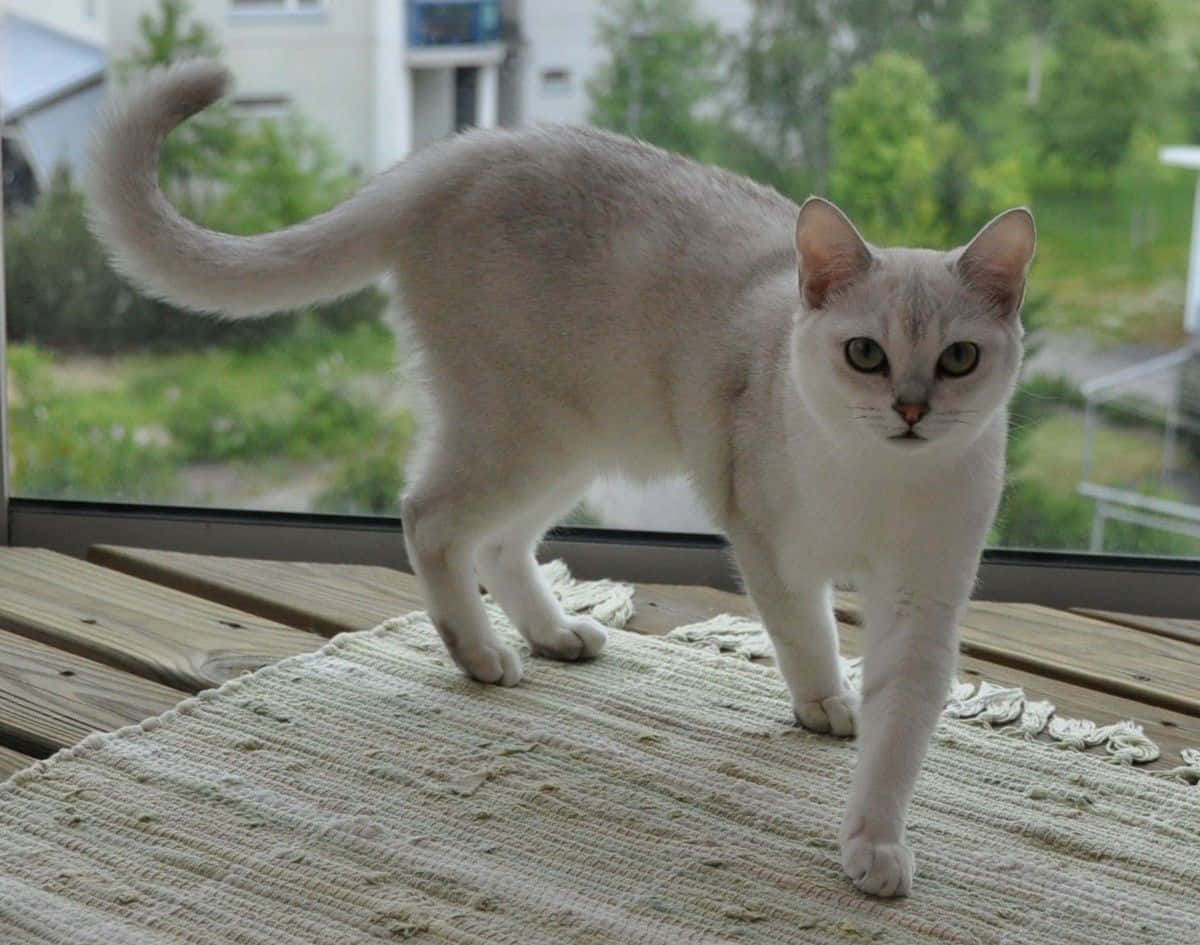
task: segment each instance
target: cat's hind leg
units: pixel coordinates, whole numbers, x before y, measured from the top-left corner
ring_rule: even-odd
[[[469,676],[481,682],[510,686],[518,683],[522,675],[521,661],[516,651],[500,639],[490,625],[478,591],[473,561],[482,528],[477,511],[470,502],[461,503],[456,496],[456,482],[452,479],[430,486],[420,483],[404,497],[402,509],[405,543],[409,561],[419,581],[430,617],[455,663]]]
[[[534,552],[543,532],[566,510],[582,489],[563,488],[563,483],[546,495],[538,498],[484,542],[477,557],[480,579],[531,646],[535,654],[555,659],[572,661],[596,657],[607,641],[608,630],[592,617],[567,615],[539,571]]]
[[[587,621],[566,617],[536,570],[531,551],[541,531],[586,484],[564,443],[527,421],[519,422],[503,411],[476,405],[473,411],[462,410],[452,416],[445,408],[436,432],[430,431],[426,452],[411,471],[411,485],[402,503],[404,535],[410,563],[421,585],[428,612],[456,665],[477,681],[511,686],[521,681],[522,669],[518,652],[498,636],[490,624],[479,593],[475,567],[482,547],[490,591],[537,650],[566,660],[596,655],[605,640],[602,628]]]

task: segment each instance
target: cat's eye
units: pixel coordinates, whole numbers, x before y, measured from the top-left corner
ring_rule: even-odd
[[[873,340],[865,337],[857,337],[847,342],[845,348],[845,355],[849,364],[857,370],[866,373],[874,373],[886,370],[887,364],[887,358],[881,346]]]
[[[947,377],[960,377],[970,373],[977,366],[979,359],[979,350],[975,344],[968,342],[957,342],[952,344],[943,351],[938,360],[938,371]]]

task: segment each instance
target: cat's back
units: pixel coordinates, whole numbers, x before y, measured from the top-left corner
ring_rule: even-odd
[[[494,252],[522,251],[525,263],[596,263],[611,267],[669,256],[680,265],[701,265],[709,271],[745,270],[760,264],[764,254],[790,263],[794,257],[790,239],[798,207],[779,193],[747,179],[612,132],[582,126],[542,125],[519,129],[472,130],[440,143],[415,157],[407,171],[420,181],[409,218],[417,222],[413,243],[445,245],[448,241],[472,248],[483,258]]]

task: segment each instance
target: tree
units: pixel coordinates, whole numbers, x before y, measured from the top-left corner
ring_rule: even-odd
[[[220,187],[200,212],[205,223],[228,232],[248,234],[273,230],[310,218],[346,197],[356,188],[356,178],[344,170],[344,165],[327,138],[318,132],[298,113],[294,111],[278,119],[265,119],[241,128],[225,158],[218,180]]]
[[[853,80],[833,95],[831,134],[833,161],[829,177],[829,193],[875,240],[898,243],[939,245],[968,236],[999,209],[1024,202],[1025,192],[1020,164],[1012,157],[989,163],[964,129],[938,115],[939,89],[926,68],[913,56],[887,51],[855,69]]]
[[[224,162],[234,146],[238,135],[237,122],[226,104],[216,103],[174,130],[163,143],[159,159],[160,180],[166,193],[187,214],[195,212],[204,200],[197,185],[220,175]],[[142,13],[138,21],[141,45],[115,67],[122,82],[148,70],[188,58],[219,56],[220,49],[203,23],[191,19],[190,0],[159,0],[157,14]]]
[[[704,119],[697,113],[705,105],[714,103],[722,87],[720,68],[728,47],[715,22],[698,18],[694,0],[609,0],[597,24],[598,39],[609,56],[586,85],[591,102],[589,120],[594,124],[647,140],[660,146],[686,154],[697,154],[709,140]]]
[[[997,85],[1003,81],[1002,56],[985,21],[968,24],[969,17],[991,16],[991,8],[966,0],[825,0],[819,3],[788,0],[754,0],[747,36],[735,61],[749,115],[768,140],[771,156],[782,165],[803,164],[811,176],[811,189],[825,191],[832,159],[830,125],[834,92],[851,81],[855,68],[884,51],[904,53],[921,62],[937,83],[937,111],[973,133],[980,103],[994,101]]]
[[[7,222],[5,264],[10,333],[14,341],[32,341],[62,349],[84,349],[107,354],[136,349],[160,349],[218,344],[256,345],[293,330],[294,318],[225,322],[193,317],[138,293],[108,267],[105,253],[87,228],[82,197],[64,166],[35,205],[12,215]],[[165,190],[186,215],[228,232],[255,233],[288,225],[317,214],[348,194],[354,185],[328,141],[296,114],[279,121],[243,122],[218,106],[195,117],[167,136],[160,165]],[[128,78],[136,69],[166,64],[186,55],[216,52],[202,26],[188,23],[185,0],[160,0],[157,17],[144,16],[141,21],[143,44],[119,69]],[[368,289],[316,309],[322,323],[338,327],[378,318],[385,302],[381,292]]]
[[[1137,126],[1144,118],[1147,105],[1152,99],[1157,71],[1161,68],[1163,19],[1158,0],[1067,0],[1062,12],[1061,27],[1053,43],[1053,58],[1048,66],[1036,114],[1042,156],[1061,168],[1073,183],[1080,186],[1104,186],[1127,155]]]
[[[941,242],[946,236],[940,217],[936,188],[939,161],[953,134],[951,127],[936,117],[937,86],[921,63],[911,56],[889,52],[856,69],[852,83],[833,93],[831,135],[834,160],[829,177],[829,193],[873,239],[891,242]]]

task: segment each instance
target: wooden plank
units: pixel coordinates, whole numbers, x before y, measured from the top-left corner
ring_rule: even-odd
[[[28,766],[34,762],[36,758],[0,745],[0,781],[7,779],[11,774]]]
[[[369,629],[390,618],[425,608],[415,576],[386,567],[263,561],[99,545],[89,549],[88,561],[190,594],[196,595],[267,619],[328,636],[343,632]]]
[[[160,580],[265,614],[284,614],[288,608],[311,614],[327,632],[368,624],[422,606],[414,577],[385,568],[281,562],[252,562],[190,554],[97,547],[92,558],[154,580]],[[1166,753],[1200,745],[1200,719],[1010,666],[965,655],[960,658],[960,673],[1001,685],[1022,686],[1031,699],[1047,699],[1057,705],[1061,715],[1090,719],[1102,725],[1131,718],[1141,723]],[[753,608],[746,596],[703,587],[636,584],[635,611],[629,630],[660,636],[676,626],[706,620],[721,612],[754,617]],[[837,600],[843,651],[848,657],[859,654],[860,629],[848,620],[857,617],[857,602],[844,596]]]
[[[1084,608],[1070,608],[1071,612],[1103,621],[1121,625],[1154,634],[1194,644],[1200,645],[1200,620],[1192,620],[1146,616]]]
[[[290,656],[323,646],[323,638],[204,599],[188,595],[53,552],[26,548],[0,548],[0,627],[26,637],[113,666],[178,689],[193,691],[214,687],[231,678]]]
[[[1093,618],[1032,604],[981,602],[971,602],[962,621],[962,653],[1007,666],[1188,715],[1200,716],[1200,698],[1195,680],[1200,679],[1200,647],[1171,638],[1148,634]],[[841,593],[837,604],[847,618],[856,622],[861,618],[855,596]]]
[[[15,634],[0,631],[0,731],[5,741],[18,743],[46,754],[79,741],[94,731],[111,731],[161,713],[188,697],[187,693]]]

